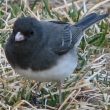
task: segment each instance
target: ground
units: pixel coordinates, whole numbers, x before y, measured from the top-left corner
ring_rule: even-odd
[[[25,79],[18,74],[14,72],[10,65],[6,59],[5,54],[3,49],[7,39],[11,33],[13,24],[16,19],[21,16],[32,16],[40,20],[59,20],[67,22],[73,24],[83,17],[86,14],[93,12],[100,13],[104,13],[109,12],[110,0],[95,0],[91,1],[87,0],[75,0],[74,2],[70,2],[73,0],[41,0],[43,1],[37,0],[30,0],[29,2],[25,0],[1,0],[0,3],[0,110],[31,110],[35,109],[40,110],[38,109],[47,110],[45,109],[54,110],[110,110],[110,52],[110,17],[109,17],[97,24],[91,27],[85,32],[85,36],[80,45],[78,49],[79,63],[77,68],[75,72],[68,78],[64,82],[62,86],[63,101],[61,105],[59,105],[58,96],[58,91],[56,87],[56,83],[50,82],[44,82],[40,83],[35,81]]]

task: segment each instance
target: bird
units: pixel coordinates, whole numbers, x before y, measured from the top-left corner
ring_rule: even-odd
[[[35,18],[30,16],[26,17],[19,17],[14,23],[12,32],[7,41],[6,40],[5,51],[6,57],[8,61],[14,70],[21,75],[31,80],[31,79],[39,81],[46,81],[46,82],[50,81],[54,81],[58,82],[59,88],[59,101],[61,104],[61,82],[65,80],[64,79],[72,74],[76,68],[78,63],[78,57],[77,55],[78,51],[78,47],[83,37],[83,33],[92,25],[105,18],[109,15],[108,13],[102,14],[90,13],[84,17],[76,23],[74,25],[66,22],[60,21],[46,21],[40,20],[40,21]]]

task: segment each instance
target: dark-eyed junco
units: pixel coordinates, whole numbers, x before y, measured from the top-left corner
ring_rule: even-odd
[[[108,16],[108,14],[98,15],[96,13],[92,13],[86,16],[77,23],[73,25],[59,21],[39,21],[34,18],[30,17],[24,17],[18,18],[15,22],[13,27],[13,31],[6,44],[5,49],[6,56],[9,62],[15,71],[20,74],[29,78],[30,79],[32,79],[40,81],[62,81],[68,76],[73,73],[77,65],[77,48],[83,36],[83,32],[90,26],[98,21],[103,19]]]

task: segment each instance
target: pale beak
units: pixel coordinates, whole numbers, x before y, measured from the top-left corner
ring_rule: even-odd
[[[15,36],[15,41],[19,41],[17,42],[22,41],[25,39],[24,35],[21,34],[21,32],[18,32]]]

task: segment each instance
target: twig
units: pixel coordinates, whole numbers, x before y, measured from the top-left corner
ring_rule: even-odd
[[[56,8],[52,8],[52,10],[57,11],[61,9],[63,9],[67,6],[63,5],[61,6],[60,6]],[[84,0],[79,0],[74,2],[75,3],[79,3]],[[73,4],[71,3],[65,4],[68,6],[69,7]]]
[[[88,11],[86,14],[87,14],[98,8],[103,5],[107,3],[108,2],[110,2],[110,0],[105,0],[101,2],[100,2],[94,6],[90,9]]]
[[[75,95],[76,90],[74,90],[65,100],[62,104],[58,109],[59,110],[61,110],[63,107],[67,102],[73,95],[74,93]]]
[[[35,110],[37,110],[35,109],[39,110],[36,108],[28,102],[25,100],[21,100],[20,103],[19,103],[11,110],[16,110],[19,106],[25,103],[27,104]],[[46,110],[46,109],[45,108],[45,110]]]
[[[87,84],[83,84],[79,86],[75,87],[71,87],[67,89],[62,89],[62,92],[66,92],[70,91],[84,87],[90,85],[90,83],[85,83]],[[52,95],[59,94],[59,91],[55,92],[53,92]],[[46,95],[44,96],[43,97],[43,98],[47,98],[48,97],[51,95]],[[37,99],[40,99],[38,100],[42,99],[42,97],[41,97]]]

